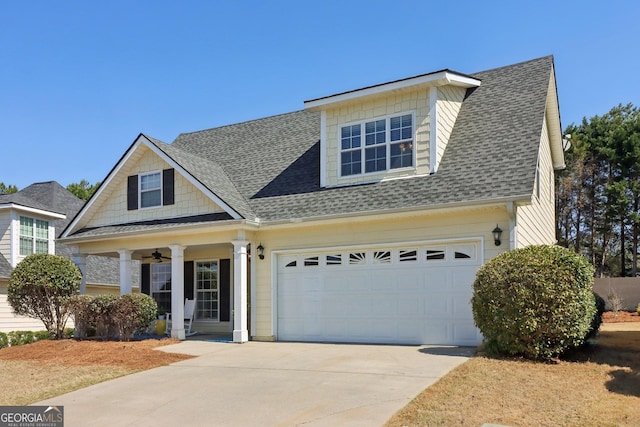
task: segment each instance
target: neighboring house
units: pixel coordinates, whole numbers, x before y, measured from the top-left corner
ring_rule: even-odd
[[[47,253],[60,255],[72,259],[73,249],[63,244],[55,244],[56,233],[64,229],[85,203],[56,182],[51,181],[33,184],[13,194],[0,195],[0,332],[7,332],[13,330],[41,330],[45,328],[39,320],[16,315],[7,301],[7,287],[10,274],[18,263],[28,255],[34,253]],[[84,267],[83,293],[95,294],[119,292],[119,262],[113,258],[92,256],[86,258]],[[131,279],[137,284],[137,275]]]
[[[181,135],[170,145],[142,134],[137,137],[94,194],[62,234],[62,241],[78,248],[78,256],[103,255],[119,258],[122,292],[131,291],[132,260],[141,260],[141,288],[174,313],[173,337],[184,338],[184,326],[181,320],[184,298],[197,299],[195,331],[233,332],[234,341],[263,340],[475,345],[482,339],[473,321],[470,305],[474,275],[481,265],[503,251],[536,243],[555,243],[553,171],[565,167],[553,58],[546,57],[470,75],[444,70],[307,101],[302,111]],[[499,245],[491,233],[498,227],[503,230]]]

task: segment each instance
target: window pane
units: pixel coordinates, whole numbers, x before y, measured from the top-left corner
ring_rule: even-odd
[[[33,238],[25,237],[20,236],[20,254],[21,256],[25,256],[29,255],[33,253]]]
[[[357,151],[343,152],[341,155],[341,168],[342,176],[346,176],[361,173],[361,153],[358,149]]]
[[[25,236],[33,236],[33,220],[32,218],[24,217],[20,216],[20,235]]]
[[[341,146],[343,150],[348,149],[356,148],[360,147],[361,140],[360,137],[361,132],[360,125],[354,125],[352,126],[346,126],[342,128],[341,135]]]
[[[218,320],[218,307],[219,303],[218,284],[218,265],[216,261],[201,261],[196,263],[196,293],[197,307],[196,318],[202,320]]]
[[[394,117],[390,119],[391,141],[397,141],[412,138],[412,115],[405,115],[403,116]]]
[[[44,254],[48,253],[48,240],[43,240],[37,239],[36,241],[36,245],[35,252],[40,254]]]
[[[140,188],[142,191],[154,189],[160,189],[161,180],[160,173],[152,173],[154,174],[142,175],[140,177]]]
[[[36,236],[37,238],[48,239],[48,221],[40,220],[36,220]]]
[[[147,207],[160,206],[161,204],[161,190],[155,190],[151,191],[141,192],[141,207],[143,208]]]
[[[369,122],[365,124],[365,145],[372,145],[385,143],[386,139],[385,134],[386,124],[386,120],[380,120],[373,122]]]
[[[413,145],[412,141],[408,141],[395,144],[391,144],[391,157],[390,157],[392,169],[397,168],[408,167],[412,166],[413,156]]]
[[[386,170],[386,149],[385,145],[380,147],[375,147],[366,149],[365,154],[365,172],[369,172],[382,171]]]

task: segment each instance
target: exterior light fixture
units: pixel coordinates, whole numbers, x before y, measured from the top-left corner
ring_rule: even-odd
[[[258,253],[258,257],[262,260],[264,259],[264,248],[262,244],[260,243],[256,249],[257,249]]]
[[[501,230],[497,224],[496,226],[492,231],[492,233],[494,238],[494,242],[496,246],[500,246],[501,245],[501,241],[502,229]]]

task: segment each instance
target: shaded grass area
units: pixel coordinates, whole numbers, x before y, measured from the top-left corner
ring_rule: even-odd
[[[0,391],[0,405],[26,405],[108,380],[143,370],[150,369],[193,357],[188,355],[162,352],[154,350],[155,347],[170,344],[176,344],[177,340],[147,340],[135,342],[112,342],[61,340],[48,340],[26,345],[0,349],[0,373],[2,380]]]
[[[541,363],[512,359],[492,359],[484,357],[476,357],[463,364],[422,393],[388,422],[386,426],[479,426],[485,423],[518,426],[640,426],[640,322],[621,324],[604,324],[597,344],[553,363]]]

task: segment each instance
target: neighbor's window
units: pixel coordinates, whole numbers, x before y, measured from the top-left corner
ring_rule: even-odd
[[[414,132],[413,121],[413,114],[404,114],[341,127],[341,176],[346,176],[383,171],[394,169],[413,167],[414,148],[413,137]]]
[[[161,172],[148,173],[140,176],[140,207],[143,208],[161,206],[162,204],[162,188],[161,190],[162,181]]]
[[[49,233],[48,229],[49,225],[48,221],[21,216],[20,219],[20,256],[26,256],[35,253],[48,253],[49,237]]]

